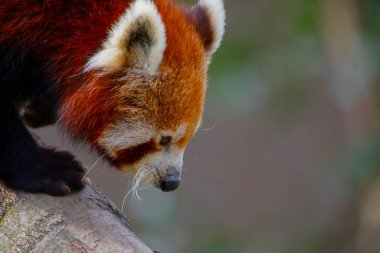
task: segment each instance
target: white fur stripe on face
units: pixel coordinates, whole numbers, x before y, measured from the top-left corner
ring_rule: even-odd
[[[213,27],[215,39],[214,42],[208,53],[211,55],[218,49],[220,45],[225,31],[225,27],[226,17],[224,5],[223,0],[200,0],[199,5],[203,7],[207,12],[210,18],[212,29]]]
[[[136,146],[150,141],[154,137],[155,133],[153,127],[146,125],[137,123],[127,123],[124,122],[113,125],[105,130],[98,140],[97,143],[106,150],[107,154],[111,156],[111,157],[115,157],[117,151]]]
[[[91,57],[85,67],[85,71],[89,71],[97,69],[114,70],[118,70],[123,67],[125,64],[127,49],[127,44],[134,29],[138,26],[145,26],[152,43],[149,47],[149,52],[147,56],[145,50],[136,50],[140,52],[136,55],[138,59],[133,59],[138,63],[142,64],[147,73],[151,74],[155,73],[161,62],[166,45],[166,39],[165,28],[160,15],[157,10],[156,6],[149,0],[135,0],[130,6],[113,27],[101,50]],[[143,18],[145,22],[140,22]]]
[[[114,124],[105,129],[97,141],[97,144],[103,148],[111,157],[115,157],[118,151],[139,145],[150,141],[155,138],[158,144],[162,136],[171,136],[174,142],[179,141],[186,133],[186,125],[180,125],[176,131],[162,131],[157,134],[154,127],[146,124],[141,123],[121,122],[120,123]]]
[[[156,153],[149,155],[139,162],[139,165],[142,166],[153,167],[157,169],[159,171],[157,171],[161,177],[165,177],[171,168],[175,169],[175,171],[180,173],[182,172],[183,161],[184,151],[182,150],[178,150],[174,148],[168,150],[168,152],[164,152]]]

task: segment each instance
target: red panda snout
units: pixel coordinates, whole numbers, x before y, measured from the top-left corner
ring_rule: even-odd
[[[176,189],[179,184],[182,172],[183,162],[183,156],[184,152],[176,147],[172,147],[158,151],[149,151],[143,154],[143,156],[139,160],[132,163],[128,163],[131,154],[128,151],[128,156],[124,156],[127,160],[115,160],[113,163],[118,169],[134,175],[135,179],[146,184],[154,186],[164,191],[170,191]]]
[[[131,123],[121,122],[123,123],[114,124],[106,128],[97,141],[98,147],[105,152],[108,159],[119,170],[132,174],[141,181],[160,188],[164,191],[177,188],[179,184],[183,163],[183,155],[184,153],[183,140],[186,136],[186,125],[181,125],[174,131],[167,130],[163,131],[154,131],[154,127],[140,123]]]

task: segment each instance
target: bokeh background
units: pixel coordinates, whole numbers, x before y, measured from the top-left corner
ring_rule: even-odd
[[[342,252],[380,253],[380,85],[380,0],[225,0],[228,20],[224,43],[213,59],[210,69],[207,103],[203,126],[187,150],[182,185],[175,193],[163,193],[155,189],[141,192],[142,203],[129,197],[125,204],[125,213],[139,236],[152,248],[165,253],[277,253],[312,252],[337,253]],[[99,162],[89,174],[93,182],[101,186],[112,200],[120,207],[132,181],[125,175],[108,168],[106,164]],[[99,158],[84,147],[70,147],[54,127],[37,130],[45,141],[64,149],[70,148],[86,165],[91,166]]]

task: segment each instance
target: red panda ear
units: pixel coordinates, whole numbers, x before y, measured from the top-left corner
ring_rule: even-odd
[[[108,38],[103,45],[100,51],[91,57],[86,66],[86,71],[90,71],[95,69],[99,69],[107,71],[116,71],[131,67],[142,69],[149,74],[154,74],[160,65],[162,61],[163,54],[166,47],[166,41],[165,28],[160,15],[157,10],[155,5],[149,0],[137,0],[132,3],[128,9],[113,26]]]
[[[181,8],[183,13],[188,20],[193,24],[199,35],[203,43],[205,49],[208,56],[211,56],[219,47],[223,37],[225,30],[225,18],[226,20],[224,5],[222,0],[200,0],[200,2],[191,8],[183,7]]]

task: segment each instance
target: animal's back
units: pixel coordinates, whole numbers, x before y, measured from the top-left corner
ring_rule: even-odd
[[[19,73],[33,66],[43,67],[40,71],[58,83],[63,79],[68,76],[77,74],[86,62],[92,53],[100,46],[112,24],[125,10],[131,1],[117,0],[112,0],[108,1],[102,0],[49,0],[45,1],[35,0],[24,0],[20,1],[8,0],[2,0],[0,3],[0,45],[2,55],[7,55],[9,63],[9,57],[13,58],[12,62],[22,62],[18,57],[28,58],[29,66],[13,66],[13,71],[17,68]],[[6,64],[2,64],[3,71]],[[9,68],[4,71],[8,72]]]

